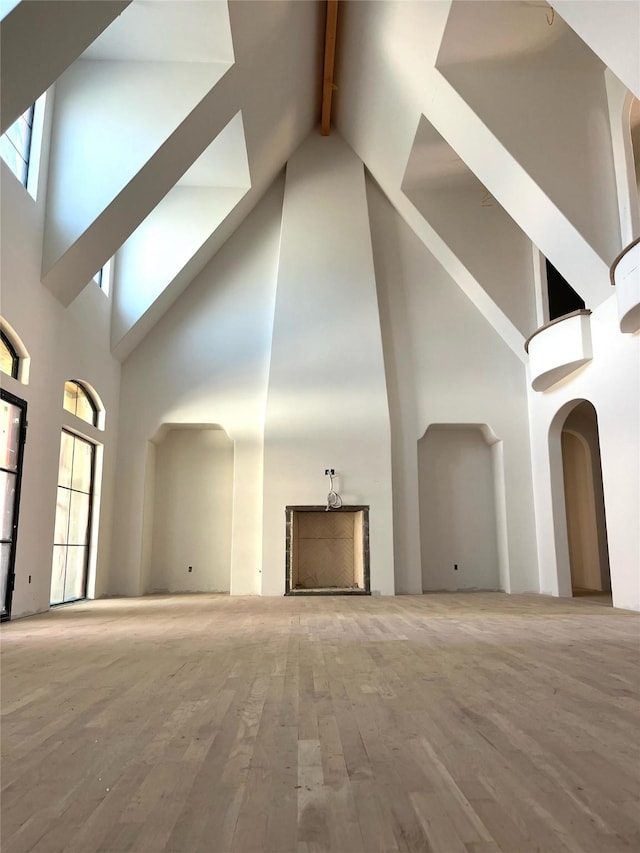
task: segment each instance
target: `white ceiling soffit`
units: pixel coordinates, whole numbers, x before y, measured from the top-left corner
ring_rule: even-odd
[[[234,63],[234,58],[227,0],[176,0],[134,0],[127,8],[83,54],[82,59],[205,63],[212,62]]]
[[[478,183],[477,179],[455,151],[422,117],[416,135],[402,183],[402,190],[409,196],[412,189],[431,190],[450,189],[454,186],[471,186]],[[427,127],[432,129],[431,134],[426,131]]]
[[[537,326],[531,242],[510,216],[490,194],[479,179],[426,118],[422,115],[402,183],[402,190],[419,212],[437,232],[500,310],[524,337]],[[500,263],[496,268],[495,257],[500,257]]]
[[[218,187],[250,187],[251,183],[247,155],[242,113],[238,112],[224,129],[193,164],[178,182],[177,186]]]
[[[127,336],[129,347],[132,329],[162,295],[164,309],[177,298],[182,289],[174,287],[176,277],[227,217],[250,188],[249,173],[242,115],[239,111],[192,166],[130,236],[117,253],[112,325],[112,344],[121,354],[128,348],[122,340]]]
[[[548,4],[541,0],[533,2],[506,2],[502,0],[454,0],[449,15],[448,26],[439,51],[436,64],[438,68],[459,63],[492,60],[501,60],[529,56],[549,50],[551,46],[572,32]]]

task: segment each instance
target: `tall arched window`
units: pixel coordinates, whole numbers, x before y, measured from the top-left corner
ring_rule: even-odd
[[[98,426],[98,408],[91,396],[82,384],[73,380],[65,381],[63,408],[88,423],[94,426]]]
[[[96,479],[97,445],[91,437],[78,434],[77,424],[69,424],[62,431],[60,450],[50,603],[54,605],[82,599],[87,596],[91,557],[92,515],[94,500],[94,486]],[[76,380],[67,380],[64,387],[63,408],[78,418],[93,426],[101,426],[99,418],[105,413],[97,395],[86,385]]]
[[[87,578],[89,562],[95,459],[95,444],[63,429],[61,442],[56,511],[50,604],[54,605],[84,598],[87,593]]]
[[[0,332],[0,371],[14,378],[18,378],[19,357],[13,345],[4,332]]]

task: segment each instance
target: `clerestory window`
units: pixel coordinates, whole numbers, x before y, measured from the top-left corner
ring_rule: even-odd
[[[94,426],[98,426],[98,408],[90,395],[84,387],[78,382],[71,380],[65,381],[63,408],[88,423]]]
[[[31,154],[35,109],[35,104],[32,104],[25,113],[16,120],[0,138],[0,155],[23,185],[27,187]]]
[[[2,332],[0,332],[0,371],[14,378],[18,378],[19,361],[19,357],[9,338]]]

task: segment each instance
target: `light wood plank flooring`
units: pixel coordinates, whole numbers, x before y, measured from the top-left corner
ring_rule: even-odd
[[[434,853],[610,853],[640,851],[639,617],[589,601],[477,593],[396,597],[235,598],[200,595],[86,602],[8,624],[2,627],[2,853],[285,853],[427,851]]]

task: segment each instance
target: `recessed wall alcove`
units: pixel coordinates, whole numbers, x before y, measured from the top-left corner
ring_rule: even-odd
[[[286,568],[285,595],[295,595],[370,594],[369,549],[369,507],[353,505],[328,510],[323,506],[286,506]]]

